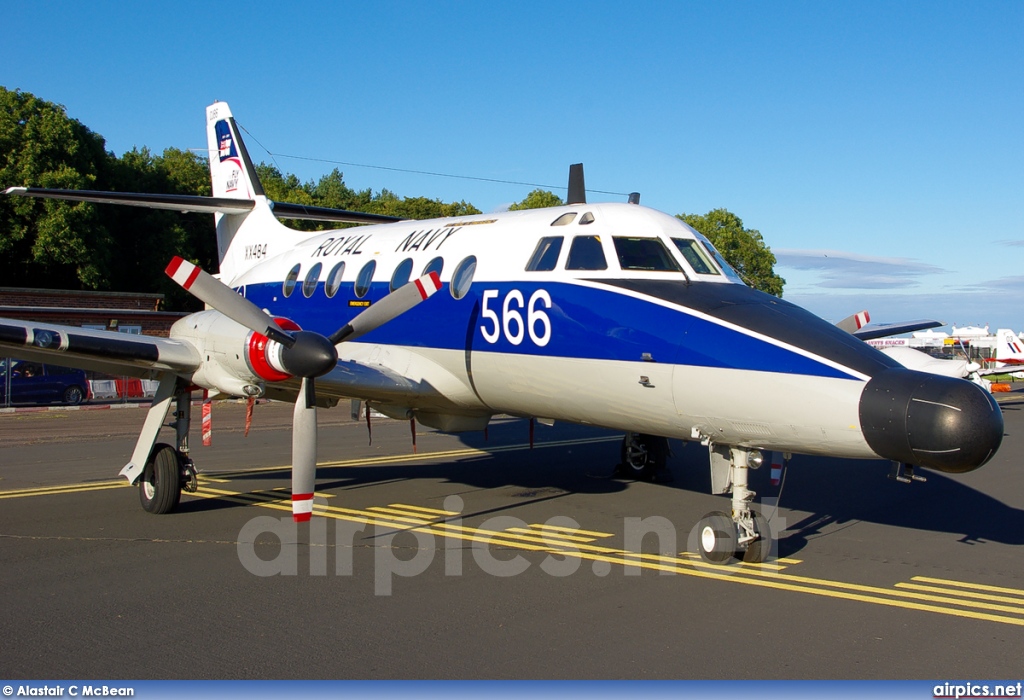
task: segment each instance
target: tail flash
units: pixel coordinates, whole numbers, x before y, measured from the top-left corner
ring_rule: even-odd
[[[997,334],[998,340],[996,348],[995,357],[997,361],[997,366],[1018,365],[1024,364],[1024,341],[1022,341],[1009,329],[998,329]]]
[[[226,103],[219,102],[206,107],[209,159],[213,192],[213,196],[234,199],[252,199],[257,196],[264,196],[264,192],[243,142],[239,137],[237,126]]]

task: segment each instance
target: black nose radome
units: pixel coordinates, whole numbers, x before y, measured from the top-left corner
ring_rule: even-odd
[[[868,444],[880,457],[948,472],[966,472],[981,466],[995,454],[1003,437],[1003,418],[1000,408],[990,394],[979,386],[968,381],[897,368],[883,370],[865,385],[860,401],[859,412],[862,431]]]

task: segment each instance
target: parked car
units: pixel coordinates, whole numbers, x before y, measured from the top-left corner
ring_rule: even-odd
[[[58,402],[69,405],[77,405],[88,399],[88,383],[85,371],[35,362],[5,358],[0,360],[0,402],[8,385],[7,374],[10,370],[10,403],[47,403]]]

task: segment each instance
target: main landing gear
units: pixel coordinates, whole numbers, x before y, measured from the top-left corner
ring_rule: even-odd
[[[620,452],[620,462],[618,470],[624,477],[647,481],[654,481],[658,472],[665,468],[670,452],[667,438],[639,433],[628,432],[624,436]]]
[[[749,563],[760,563],[766,561],[771,550],[772,536],[767,519],[750,507],[756,493],[747,488],[748,470],[760,467],[763,462],[762,452],[752,449],[710,445],[711,459],[712,490],[716,493],[732,492],[732,515],[717,511],[707,514],[699,522],[696,529],[698,550],[705,561],[718,564],[724,563],[736,556]]]
[[[145,511],[155,514],[165,514],[175,510],[179,503],[182,491],[193,493],[197,490],[197,476],[195,467],[189,456],[188,438],[191,412],[191,392],[185,388],[175,394],[176,407],[174,415],[175,419],[170,425],[176,432],[176,447],[165,443],[153,444],[138,480],[140,502]],[[169,395],[161,408],[161,401],[155,401],[151,413],[162,423],[169,405]],[[145,429],[139,445],[147,434]],[[157,433],[151,430],[154,439]]]

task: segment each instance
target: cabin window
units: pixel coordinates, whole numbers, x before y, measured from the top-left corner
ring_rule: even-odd
[[[371,260],[362,267],[357,276],[354,286],[354,293],[357,298],[363,298],[369,291],[376,265],[376,261]]]
[[[688,263],[697,274],[715,275],[719,274],[718,270],[714,267],[708,254],[695,239],[672,238],[673,242]]]
[[[472,284],[478,259],[474,256],[469,256],[458,264],[453,274],[450,286],[450,293],[456,299],[461,299],[466,296]]]
[[[319,281],[319,277],[322,270],[322,263],[317,263],[311,267],[304,280],[302,287],[303,294],[306,298],[310,298],[316,290]]]
[[[301,264],[296,264],[289,272],[284,281],[283,284],[282,292],[285,298],[291,297],[290,296],[294,290],[300,272]]]
[[[390,281],[390,291],[392,292],[408,283],[410,279],[413,265],[412,258],[405,258],[396,268]]]
[[[345,269],[345,262],[343,261],[336,264],[329,273],[325,285],[325,293],[328,298],[332,298],[336,295],[340,288]]]
[[[625,270],[682,272],[681,268],[662,241],[657,238],[623,237],[613,237],[613,241],[620,266]]]
[[[563,237],[559,236],[541,238],[526,267],[526,271],[550,271],[555,269],[560,253],[563,241]]]
[[[435,257],[424,267],[421,276],[424,276],[434,272],[440,277],[443,269],[444,261],[442,257]]]
[[[552,222],[551,226],[562,226],[570,224],[574,220],[576,216],[576,212],[570,212],[563,214],[557,218]]]
[[[566,270],[606,270],[608,266],[599,236],[576,236],[573,240],[569,251],[566,266]]]

